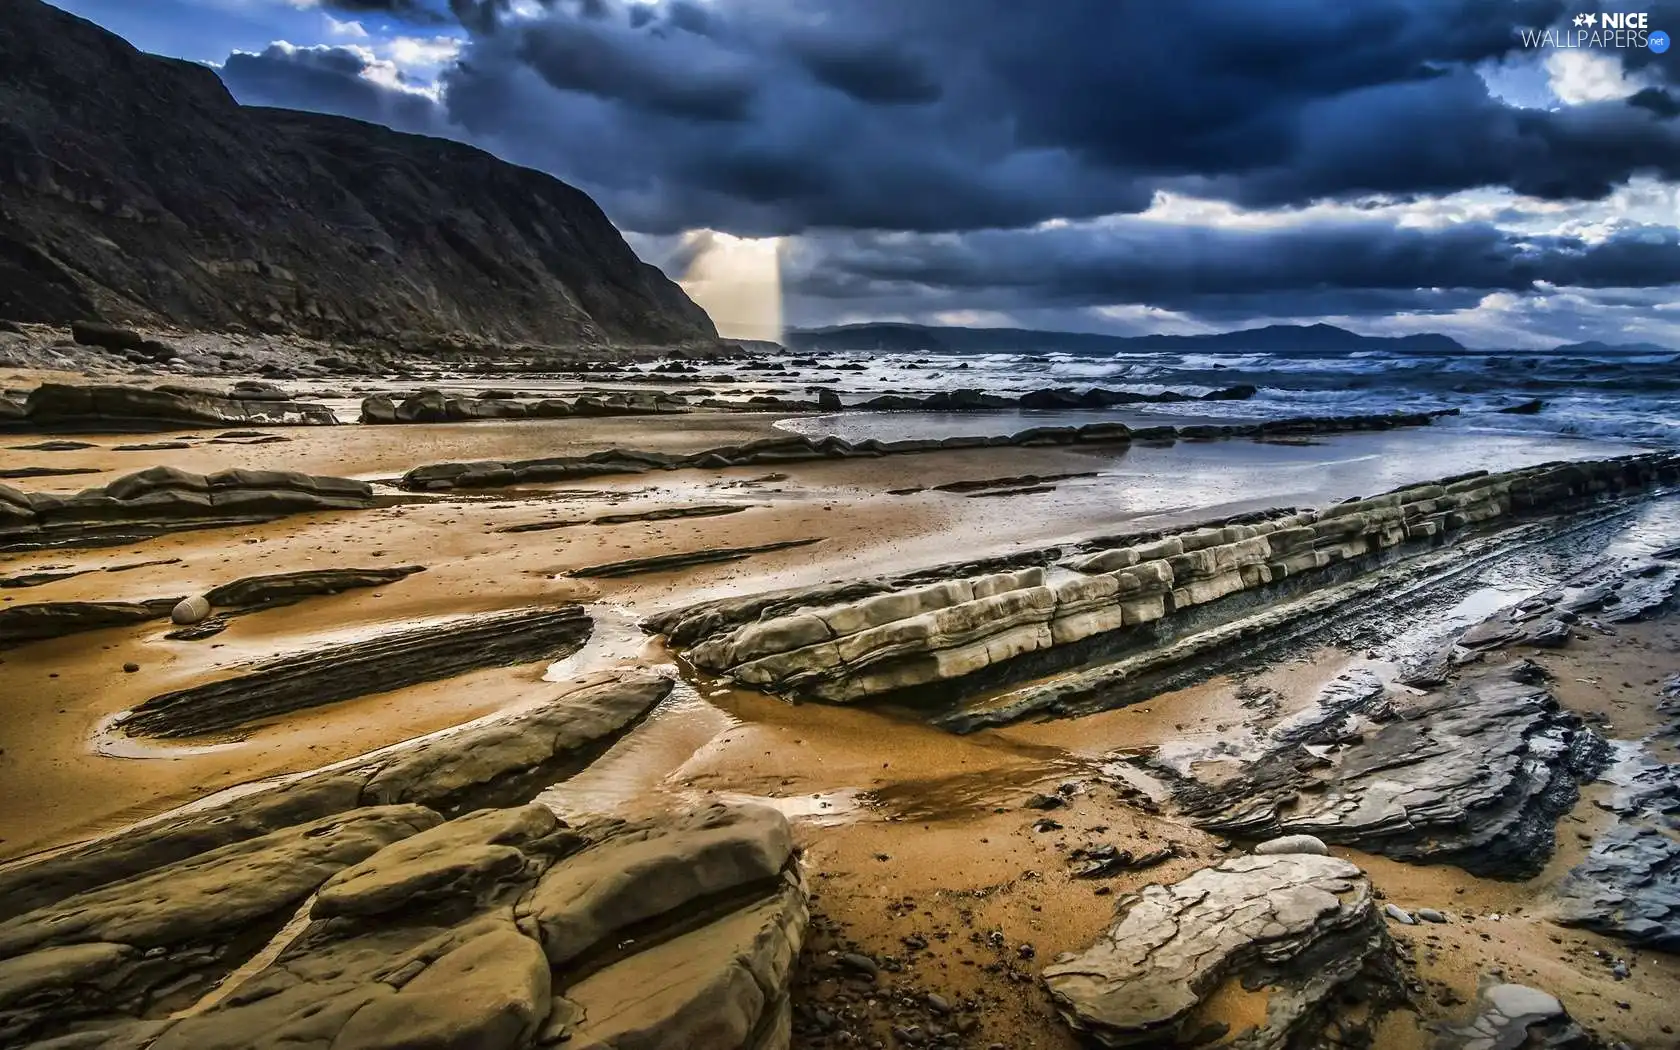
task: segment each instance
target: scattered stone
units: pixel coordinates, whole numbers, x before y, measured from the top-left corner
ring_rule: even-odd
[[[1573,1020],[1555,996],[1530,987],[1511,983],[1484,982],[1479,998],[1476,1015],[1468,1024],[1460,1026],[1442,1025],[1439,1030],[1442,1037],[1438,1045],[1444,1050],[1501,1050],[1505,1048],[1545,1048],[1549,1050],[1593,1050],[1603,1044]]]
[[[1390,902],[1384,904],[1383,911],[1389,918],[1404,925],[1417,925],[1417,919],[1409,912]]]
[[[1323,841],[1311,835],[1297,834],[1272,839],[1256,845],[1253,851],[1256,855],[1266,856],[1270,855],[1303,854],[1322,856],[1329,856],[1329,850]]]
[[[1430,923],[1443,924],[1450,922],[1449,916],[1435,908],[1418,908],[1414,913],[1417,918]]]
[[[170,615],[171,621],[177,625],[186,626],[200,624],[210,617],[212,610],[211,601],[203,595],[194,595],[183,599],[173,608]]]

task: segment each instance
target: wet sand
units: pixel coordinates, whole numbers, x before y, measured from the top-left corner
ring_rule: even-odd
[[[701,599],[913,568],[1266,507],[1318,504],[1470,469],[1619,454],[1620,445],[1423,431],[1347,435],[1301,443],[1194,442],[1104,450],[992,449],[754,469],[664,472],[557,486],[408,499],[368,511],[294,517],[252,529],[183,532],[123,547],[0,554],[0,575],[180,560],[0,592],[0,602],[142,599],[190,594],[243,576],[303,569],[424,564],[428,571],[398,582],[241,617],[207,641],[167,641],[165,622],[99,631],[0,651],[0,860],[77,840],[264,776],[306,770],[553,695],[556,681],[619,663],[669,664],[671,657],[632,626],[639,615]],[[887,711],[802,706],[693,679],[587,772],[542,796],[561,813],[628,813],[711,797],[769,799],[795,819],[819,914],[876,956],[902,956],[905,936],[929,942],[895,982],[981,1004],[979,1045],[1072,1047],[1032,975],[1058,953],[1086,947],[1107,924],[1116,896],[1149,882],[1177,879],[1223,855],[1215,838],[1140,807],[1114,757],[1147,746],[1193,758],[1256,719],[1223,676],[1121,711],[956,737]],[[152,695],[221,677],[231,665],[449,616],[567,601],[589,602],[598,632],[584,653],[552,669],[545,663],[481,672],[294,714],[228,737],[171,744],[99,741],[103,724]],[[1438,1012],[1474,998],[1476,979],[1496,965],[1557,995],[1583,1020],[1638,1045],[1658,1046],[1680,965],[1546,920],[1541,885],[1582,855],[1577,836],[1603,822],[1590,794],[1564,823],[1560,856],[1534,885],[1496,882],[1349,853],[1394,902],[1463,913],[1454,924],[1404,929]],[[69,491],[157,463],[204,471],[245,465],[382,479],[427,461],[569,454],[615,446],[685,451],[768,434],[771,417],[700,416],[275,430],[289,441],[254,447],[203,443],[178,451],[115,454],[110,447],[154,437],[76,436],[98,447],[64,454],[13,451],[40,438],[12,434],[0,443],[0,465],[94,466],[107,473],[29,483],[31,490]],[[1649,732],[1652,683],[1679,669],[1674,621],[1628,628],[1557,654],[1560,700],[1631,737]],[[613,579],[574,579],[565,572],[627,557],[814,538],[820,543],[723,564]],[[1365,655],[1322,649],[1275,665],[1253,679],[1284,698],[1275,718],[1307,705],[1326,681],[1353,667],[1393,670]],[[1180,854],[1156,867],[1096,882],[1071,877],[1068,853],[1106,842],[1141,853],[1170,841]],[[737,504],[747,509],[725,516],[503,532],[513,526],[698,504]],[[1045,492],[989,499],[931,489],[940,483],[1088,471]],[[1037,832],[1025,798],[1072,784],[1057,830]],[[1384,1046],[1421,1046],[1417,1022],[1391,1021]],[[1617,982],[1593,950],[1631,960],[1633,977]]]

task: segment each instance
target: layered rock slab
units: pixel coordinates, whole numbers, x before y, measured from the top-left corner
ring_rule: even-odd
[[[1057,565],[950,578],[902,588],[884,580],[822,585],[802,593],[770,595],[764,602],[712,603],[650,619],[649,629],[666,632],[696,666],[747,686],[810,699],[849,703],[893,696],[918,704],[1085,665],[1089,670],[1047,686],[1040,696],[996,714],[1001,719],[1115,695],[1118,704],[1132,683],[1114,681],[1102,664],[1253,616],[1261,607],[1322,592],[1453,540],[1470,526],[1509,520],[1522,511],[1551,512],[1608,494],[1645,489],[1680,475],[1680,457],[1656,454],[1445,479],[1312,511],[1280,512],[1239,523],[1202,527],[1066,557]]]
[[[304,651],[259,663],[231,678],[151,697],[116,723],[126,732],[167,737],[187,736],[235,728],[261,718],[458,675],[476,669],[565,657],[581,648],[590,635],[593,622],[581,606],[569,605],[537,608],[466,618],[388,633],[370,639]]]
[[[0,924],[0,1044],[16,1045],[39,1033],[62,1028],[81,1016],[118,1014],[136,1017],[184,1004],[273,935],[298,906],[335,873],[375,854],[383,847],[438,823],[441,818],[420,806],[372,807],[281,829],[155,869],[126,882],[104,886],[16,916]]]
[[[1310,1042],[1311,1034],[1329,1022],[1334,1002],[1364,998],[1381,1005],[1400,996],[1392,945],[1376,909],[1370,882],[1355,865],[1332,857],[1293,854],[1234,858],[1169,885],[1153,884],[1117,902],[1115,923],[1097,944],[1084,952],[1061,958],[1042,972],[1045,983],[1063,1019],[1093,1043],[1105,1047],[1195,1045],[1229,1022],[1206,1009],[1211,997],[1231,981],[1266,996],[1265,1021],[1236,1035],[1229,1046],[1282,1047]]]
[[[657,674],[603,673],[577,682],[554,699],[524,711],[487,718],[416,744],[386,750],[365,760],[286,780],[172,815],[47,856],[0,867],[0,920],[221,847],[362,806],[418,803],[448,814],[488,805],[512,805],[530,800],[543,788],[574,774],[650,713],[670,692],[674,682]]]
[[[329,872],[299,871],[291,883],[313,880],[314,898],[262,958],[186,1004],[114,1008],[110,999],[92,1003],[79,1024],[57,1014],[37,1027],[70,1029],[71,1038],[109,1037],[111,1046],[132,1038],[160,1050],[236,1050],[313,1045],[352,1048],[474,1047],[483,1050],[512,1050],[557,1043],[619,1050],[674,1046],[751,1050],[787,1045],[787,982],[806,922],[805,901],[785,817],[764,807],[711,807],[636,824],[608,821],[572,828],[544,807],[480,810],[444,824],[430,819],[402,839]],[[91,951],[86,958],[22,958],[38,971],[49,962],[74,982],[96,976],[123,990],[132,982]],[[126,885],[102,892],[121,897]]]
[[[23,419],[8,422],[3,429],[90,432],[162,431],[249,425],[277,426],[334,425],[338,422],[331,410],[322,405],[297,401],[275,387],[239,388],[225,392],[171,386],[148,389],[135,386],[44,384],[30,393],[23,404]]]
[[[31,494],[0,485],[0,551],[52,547],[85,547],[118,544],[179,530],[265,522],[292,514],[369,508],[373,502],[371,486],[362,481],[289,472],[234,469],[203,476],[169,467],[155,467],[73,495]]]

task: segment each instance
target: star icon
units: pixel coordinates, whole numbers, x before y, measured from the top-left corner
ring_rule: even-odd
[[[1587,15],[1579,14],[1573,18],[1573,24],[1577,27],[1585,25],[1587,21]]]
[[[1597,15],[1589,13],[1584,16],[1586,24],[1589,28],[1595,27],[1597,20]]]

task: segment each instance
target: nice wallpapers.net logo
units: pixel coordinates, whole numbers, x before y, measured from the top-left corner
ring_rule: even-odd
[[[1567,25],[1543,29],[1525,28],[1519,30],[1523,47],[1571,49],[1642,48],[1661,55],[1670,49],[1671,37],[1665,30],[1651,28],[1648,12],[1586,12],[1573,16]]]

